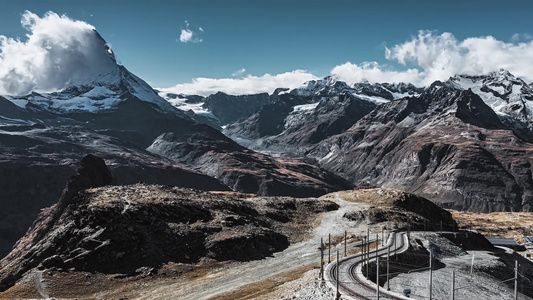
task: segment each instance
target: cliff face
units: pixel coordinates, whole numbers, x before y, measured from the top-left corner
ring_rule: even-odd
[[[287,157],[301,156],[308,147],[336,134],[344,132],[360,119],[376,108],[376,104],[358,98],[347,92],[344,93],[326,98],[319,102],[291,107],[284,97],[275,103],[263,106],[254,114],[248,118],[230,125],[224,130],[225,134],[238,141],[249,140],[255,142],[241,143],[259,151],[272,151]]]
[[[533,208],[531,166],[533,155],[533,145],[519,138],[499,120],[498,116],[475,94],[469,90],[460,91],[440,83],[436,83],[420,96],[391,102],[380,106],[362,119],[344,133],[325,140],[309,152],[326,169],[343,176],[357,185],[373,185],[396,188],[415,193],[450,208],[483,212],[498,211],[529,211]]]

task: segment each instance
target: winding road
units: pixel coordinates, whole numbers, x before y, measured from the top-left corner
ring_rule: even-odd
[[[376,284],[370,281],[364,277],[361,271],[362,264],[364,259],[362,253],[339,260],[339,263],[330,263],[327,267],[325,273],[326,280],[329,286],[336,290],[337,270],[337,265],[339,265],[339,292],[344,298],[361,299],[376,299]],[[401,233],[395,233],[390,237],[385,246],[376,250],[370,251],[370,261],[374,261],[378,255],[385,261],[387,256],[387,248],[391,254],[405,252],[408,248],[407,234],[404,232]],[[410,299],[401,295],[387,291],[383,288],[380,288],[380,299]]]

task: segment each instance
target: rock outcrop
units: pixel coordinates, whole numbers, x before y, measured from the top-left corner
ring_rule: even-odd
[[[284,226],[293,221],[292,227],[309,221],[319,212],[337,209],[337,205],[332,202],[313,199],[269,198],[252,198],[231,194],[212,193],[167,186],[138,184],[127,186],[93,187],[110,183],[110,173],[101,160],[91,156],[86,156],[78,173],[72,177],[58,203],[50,208],[43,211],[30,229],[9,255],[0,261],[0,291],[4,291],[15,283],[26,272],[34,268],[108,273],[134,275],[146,268],[158,268],[167,262],[186,263],[197,262],[203,258],[244,261],[263,258],[287,247],[295,235],[287,235]]]

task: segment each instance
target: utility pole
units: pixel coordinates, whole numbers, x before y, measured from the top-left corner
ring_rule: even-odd
[[[473,273],[473,268],[475,256],[475,254],[472,255],[471,270],[471,276]]]
[[[345,229],[344,238],[344,255],[346,258],[347,254],[347,232]]]
[[[337,266],[336,271],[336,299],[340,299],[339,284],[339,268],[340,270],[339,261],[339,251],[337,248],[337,253],[336,262]]]
[[[396,233],[393,233],[393,241],[396,248],[396,238],[397,237]],[[398,250],[396,249],[395,254],[395,259],[397,262],[397,258]]]
[[[367,242],[366,249],[367,247],[366,264],[366,277],[370,276],[369,275],[369,266],[368,266],[370,254],[370,240],[369,231],[369,227],[367,227]]]
[[[430,270],[429,279],[429,300],[432,300],[432,257],[432,250],[430,247],[430,257],[429,266]]]
[[[514,287],[514,299],[517,300],[518,298],[518,262],[519,261],[515,260],[515,270]]]
[[[320,277],[323,282],[324,280],[324,249],[323,238],[321,238],[321,244],[320,248],[321,252],[320,271]]]
[[[384,245],[384,227],[382,226],[381,238],[382,240],[382,248]]]
[[[390,253],[390,247],[388,247],[387,250],[387,274],[386,279],[387,287],[387,291],[390,291],[389,280],[389,269]]]
[[[331,248],[331,235],[329,232],[328,237],[328,263],[331,263],[331,252],[330,254],[331,250],[330,252]]]
[[[363,262],[364,262],[365,257],[365,253],[364,249],[365,245],[365,238],[363,235],[361,242],[361,251]]]
[[[376,275],[377,293],[377,300],[381,299],[380,298],[380,291],[379,276],[380,258],[378,255],[376,258]]]
[[[451,300],[455,300],[455,271],[452,271],[452,275],[451,288]]]

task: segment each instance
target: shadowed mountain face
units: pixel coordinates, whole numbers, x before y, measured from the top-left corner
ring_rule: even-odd
[[[310,156],[316,158],[323,167],[348,179],[355,184],[393,187],[413,192],[449,207],[459,209],[486,212],[503,210],[526,211],[533,209],[531,170],[532,145],[522,140],[503,124],[493,110],[485,104],[481,98],[470,90],[459,90],[437,81],[419,97],[408,98],[384,104],[360,120],[346,132],[323,141],[309,152]]]
[[[247,193],[255,193],[259,195],[283,195],[299,197],[319,196],[331,191],[348,189],[353,186],[343,179],[318,167],[299,161],[275,158],[249,150],[239,145],[219,132],[205,125],[198,125],[198,127],[205,127],[205,130],[200,130],[187,135],[178,135],[171,132],[160,135],[147,150],[216,178],[234,190]]]
[[[349,128],[356,122],[378,106],[372,102],[359,99],[348,92],[343,92],[342,94],[325,99],[319,102],[291,107],[287,98],[282,96],[277,102],[264,106],[250,117],[230,125],[225,129],[224,133],[245,145],[261,151],[272,151],[285,156],[302,156],[309,145],[315,144],[329,137],[343,132]]]

